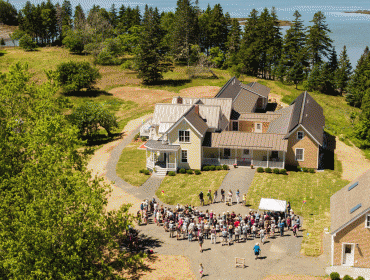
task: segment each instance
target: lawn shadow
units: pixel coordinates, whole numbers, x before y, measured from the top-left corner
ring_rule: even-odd
[[[99,134],[92,136],[84,136],[80,139],[84,140],[87,140],[86,146],[96,146],[108,143],[122,138],[125,134],[124,132],[122,133],[112,133],[111,137],[105,134]]]
[[[178,86],[182,86],[191,82],[191,79],[166,79],[159,81],[155,83],[149,85],[160,86],[173,86],[177,87]]]
[[[210,248],[205,248],[207,249],[203,249],[203,251],[210,251],[212,249]]]
[[[261,260],[268,258],[265,256],[261,257],[256,258],[258,259],[263,259]]]
[[[7,52],[1,51],[0,52],[0,57],[5,55],[6,53]]]
[[[324,132],[324,145],[326,148],[320,150],[320,156],[319,154],[320,160],[320,164],[319,169],[323,170],[324,169],[334,170],[334,163],[335,161],[334,156],[334,152],[336,148],[336,137],[326,132]]]
[[[112,96],[114,95],[110,93],[103,90],[97,89],[98,88],[94,88],[92,89],[81,91],[74,91],[62,93],[66,96],[77,97],[98,97],[103,95],[108,96]]]

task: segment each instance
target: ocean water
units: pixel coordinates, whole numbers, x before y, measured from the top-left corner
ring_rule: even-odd
[[[282,20],[292,20],[294,11],[297,10],[301,13],[305,26],[309,26],[314,14],[318,11],[322,11],[326,17],[326,21],[331,32],[330,36],[334,41],[333,45],[335,46],[338,56],[345,44],[353,67],[355,67],[357,62],[366,46],[370,46],[370,15],[357,14],[351,13],[343,13],[343,11],[370,10],[370,0],[356,0],[352,1],[344,0],[328,0],[324,1],[316,0],[305,1],[301,0],[267,0],[263,1],[239,0],[199,0],[199,5],[201,9],[205,9],[209,3],[211,7],[220,2],[225,12],[229,12],[232,17],[247,17],[253,8],[262,11],[265,7],[269,8],[276,7],[278,18]],[[143,10],[146,4],[153,7],[158,7],[159,11],[175,11],[177,0],[141,0],[129,1],[99,0],[92,1],[76,0],[69,0],[74,7],[80,3],[86,13],[94,4],[109,9],[113,3],[117,9],[122,5],[135,7],[138,6]],[[27,0],[9,0],[17,9],[22,8]],[[40,0],[30,0],[34,5],[43,2]],[[54,4],[58,2],[61,4],[63,1],[51,0]],[[12,41],[7,43],[12,46]]]

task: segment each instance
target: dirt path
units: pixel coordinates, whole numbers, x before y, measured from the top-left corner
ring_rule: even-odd
[[[338,160],[340,160],[342,164],[342,178],[347,180],[352,181],[356,178],[361,175],[366,171],[370,169],[370,161],[366,159],[362,151],[353,145],[352,147],[347,145],[341,141],[336,136],[336,146],[335,153],[337,156]]]

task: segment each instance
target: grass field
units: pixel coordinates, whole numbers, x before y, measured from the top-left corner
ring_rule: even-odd
[[[145,175],[143,173],[139,173],[139,170],[146,169],[146,163],[145,150],[137,150],[138,147],[144,143],[141,142],[133,142],[125,148],[122,152],[116,168],[117,175],[125,181],[131,184],[131,185],[139,187],[151,176]]]
[[[166,176],[162,182],[159,188],[156,192],[156,194],[163,202],[171,205],[175,205],[178,203],[182,205],[188,204],[196,206],[200,205],[198,194],[203,191],[205,203],[209,203],[206,194],[210,188],[212,193],[219,188],[222,182],[228,171],[220,170],[222,171],[207,171],[203,172],[199,175],[191,174],[176,174],[176,176]],[[162,189],[165,192],[162,195]]]
[[[311,256],[317,256],[321,254],[322,243],[322,239],[321,235],[325,227],[330,228],[330,198],[333,194],[344,186],[350,182],[341,179],[341,167],[340,162],[336,160],[334,171],[327,170],[313,174],[301,172],[290,172],[289,175],[280,175],[261,173],[256,173],[252,183],[247,194],[247,204],[251,205],[253,208],[257,209],[261,198],[269,198],[285,200],[290,202],[295,214],[302,216],[304,221],[303,228],[306,229],[303,233],[303,238],[301,251],[306,255]],[[306,200],[306,204],[302,203]]]

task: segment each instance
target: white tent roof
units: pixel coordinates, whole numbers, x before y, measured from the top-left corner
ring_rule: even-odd
[[[262,197],[260,202],[259,209],[261,210],[265,210],[276,211],[285,212],[286,210],[286,201],[273,199],[263,198]]]

